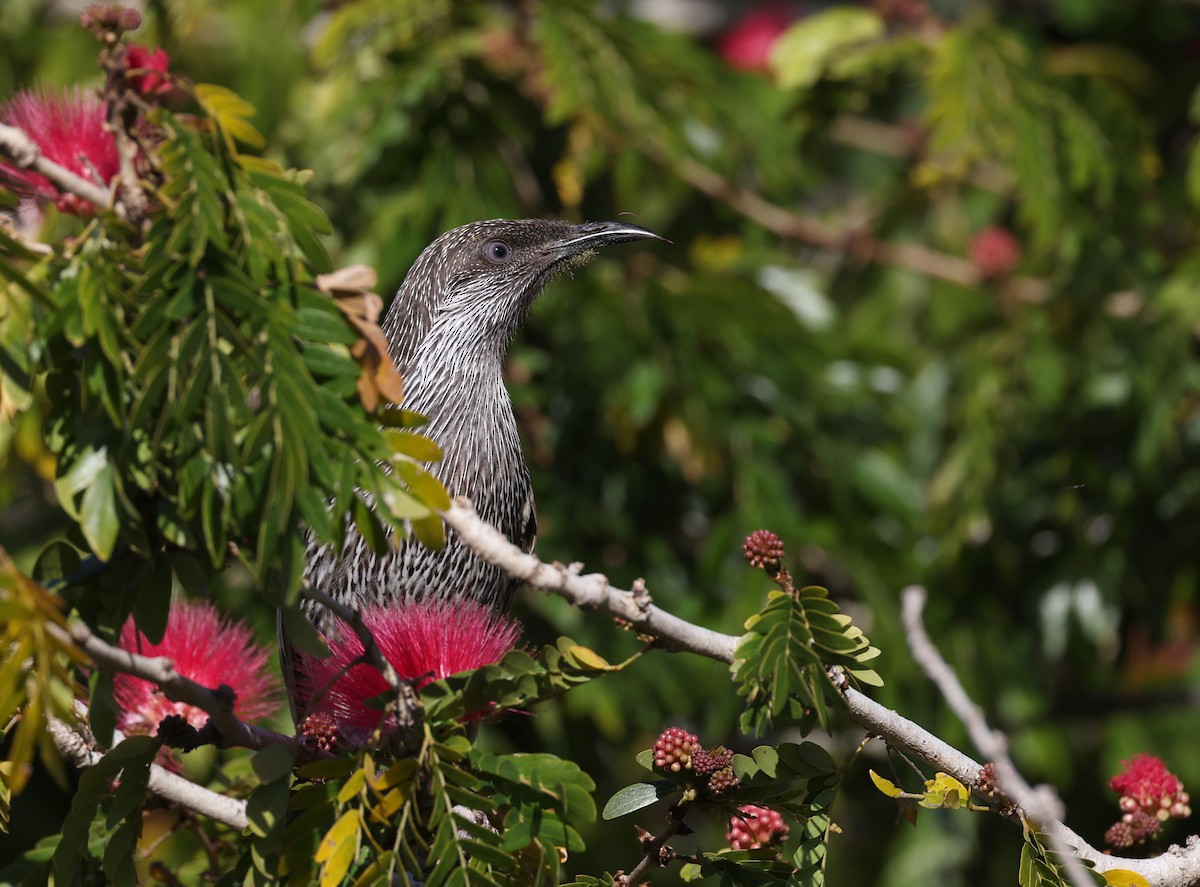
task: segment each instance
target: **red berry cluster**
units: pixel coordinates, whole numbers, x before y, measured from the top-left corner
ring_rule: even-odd
[[[1120,794],[1119,806],[1122,811],[1122,819],[1107,830],[1105,838],[1111,847],[1122,848],[1144,842],[1157,836],[1165,822],[1172,818],[1185,818],[1191,814],[1190,798],[1179,779],[1167,769],[1164,762],[1157,757],[1141,754],[1128,761],[1122,762],[1122,771],[1110,780],[1110,787]]]
[[[698,736],[678,727],[671,727],[663,731],[657,739],[653,747],[654,763],[657,767],[675,772],[692,767],[692,754],[698,745]]]
[[[692,756],[692,767],[697,774],[703,776],[710,775],[731,765],[733,757],[733,752],[721,746],[717,746],[710,749],[697,749]]]
[[[1005,276],[1013,271],[1020,259],[1021,252],[1019,243],[1012,233],[1003,227],[993,226],[980,231],[972,240],[969,250],[969,257],[982,277],[990,279]]]
[[[330,713],[323,711],[316,711],[306,717],[300,729],[301,735],[315,744],[318,749],[327,752],[333,751],[337,748],[340,738],[340,731],[334,718]]]
[[[780,813],[769,808],[747,804],[739,807],[738,812],[730,818],[727,837],[733,850],[755,849],[780,843],[785,840],[790,830]]]
[[[775,533],[768,530],[757,530],[750,534],[746,539],[743,546],[744,555],[749,564],[754,568],[767,570],[773,572],[779,568],[784,554],[784,548],[782,540]]]
[[[988,762],[981,768],[976,780],[975,787],[982,794],[990,798],[996,797],[999,793],[996,782],[995,763]]]
[[[678,727],[672,727],[663,731],[655,742],[653,749],[654,765],[658,768],[676,773],[689,770],[699,778],[697,786],[716,798],[724,797],[740,787],[740,781],[732,769],[733,752],[721,746],[706,749],[701,746],[697,736]]]

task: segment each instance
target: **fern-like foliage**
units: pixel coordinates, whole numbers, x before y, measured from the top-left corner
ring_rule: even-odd
[[[833,666],[840,666],[846,676],[868,684],[881,685],[880,677],[865,664],[880,653],[828,596],[827,589],[809,585],[793,595],[778,590],[770,593],[766,607],[746,622],[747,634],[741,638],[732,667],[739,694],[746,698],[741,724],[745,732],[759,732],[771,722],[781,720],[800,725],[805,732],[816,725],[828,730],[830,707],[844,707],[843,697],[829,670]]]

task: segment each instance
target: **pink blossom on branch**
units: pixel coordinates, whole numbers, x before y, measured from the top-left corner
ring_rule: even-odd
[[[470,601],[434,601],[368,609],[362,615],[382,653],[402,680],[412,681],[417,688],[446,676],[497,662],[514,647],[520,637],[520,624]],[[342,735],[364,735],[373,731],[380,722],[381,710],[367,703],[389,690],[386,680],[374,667],[362,662],[351,666],[362,656],[363,648],[357,636],[344,631],[330,640],[331,654],[326,659],[301,654],[300,696],[313,702],[307,707],[327,731],[331,719]]]
[[[273,714],[280,707],[282,692],[278,679],[268,667],[273,654],[269,648],[258,643],[246,622],[228,620],[209,602],[176,601],[172,604],[166,630],[160,643],[152,645],[130,618],[123,627],[119,644],[122,649],[152,657],[164,656],[172,660],[179,673],[209,688],[226,685],[236,693],[234,712],[242,720],[257,720]],[[181,715],[194,728],[200,729],[208,719],[207,713],[193,706],[169,700],[155,684],[126,674],[118,674],[114,680],[114,694],[119,710],[117,727],[127,734],[152,734],[167,715]]]
[[[146,97],[160,96],[171,92],[173,86],[169,69],[170,58],[167,52],[160,48],[153,50],[139,44],[133,43],[128,46],[125,56],[125,64],[128,71],[126,81],[133,90]]]
[[[119,160],[115,139],[105,126],[105,107],[93,94],[77,88],[69,92],[21,91],[0,108],[0,122],[22,129],[38,145],[43,157],[100,186],[107,186],[118,172]],[[25,200],[54,202],[60,211],[78,215],[91,215],[96,209],[91,203],[73,194],[63,192],[42,175],[0,159],[0,179]]]
[[[1171,773],[1160,758],[1144,754],[1138,754],[1128,761],[1122,762],[1122,771],[1110,779],[1109,786],[1120,795],[1119,804],[1123,817],[1106,832],[1106,842],[1115,848],[1123,848],[1156,838],[1164,823],[1171,818],[1185,818],[1191,814],[1190,798],[1178,777]]]

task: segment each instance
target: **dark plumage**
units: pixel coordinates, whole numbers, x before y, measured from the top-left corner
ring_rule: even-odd
[[[422,430],[443,447],[444,460],[429,466],[452,494],[469,496],[480,515],[526,551],[532,548],[536,531],[533,493],[502,371],[507,345],[536,298],[556,273],[589,260],[597,247],[658,236],[644,229],[623,223],[603,222],[576,225],[548,220],[492,220],[468,224],[445,233],[423,251],[407,275],[382,324],[405,382],[404,406],[428,416],[429,424]],[[329,549],[311,549],[305,578],[326,592],[355,608],[434,596],[472,599],[506,611],[516,585],[498,568],[479,559],[449,531],[445,548],[433,552],[409,537],[383,557],[375,557],[351,526],[340,559]],[[328,629],[334,622],[327,614],[310,611],[319,628]]]

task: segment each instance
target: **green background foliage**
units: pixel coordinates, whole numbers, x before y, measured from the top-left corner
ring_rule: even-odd
[[[510,354],[509,381],[538,490],[541,555],[602,570],[623,586],[642,575],[659,606],[732,634],[763,604],[770,583],[741,562],[740,540],[762,526],[783,536],[797,584],[823,584],[884,654],[871,664],[887,681],[876,697],[960,746],[965,735],[907,657],[897,618],[899,589],[914,582],[930,588],[929,629],[970,690],[1008,734],[1026,776],[1061,788],[1073,827],[1097,844],[1118,810],[1103,782],[1136,750],[1161,755],[1190,788],[1200,785],[1190,688],[1196,679],[1200,418],[1200,264],[1195,247],[1200,180],[1194,133],[1200,16],[1187,3],[1054,0],[1037,4],[932,4],[939,24],[918,29],[846,4],[805,20],[780,45],[770,74],[733,72],[706,41],[598,10],[585,0],[512,3],[367,0],[337,4],[169,0],[152,4],[139,39],[166,47],[175,71],[232,89],[255,105],[270,159],[315,171],[307,190],[333,223],[325,244],[337,266],[362,261],[379,269],[382,292],[393,291],[418,251],[444,228],[487,217],[633,218],[673,241],[615,253],[548,290]],[[744,752],[757,743],[736,733],[741,704],[722,665],[655,651],[630,667],[484,732],[495,752],[549,751],[574,759],[597,784],[597,804],[640,774],[633,756],[671,723]],[[916,831],[899,824],[860,766],[841,782],[827,872],[831,883],[1011,883],[1022,850],[1017,830],[993,817],[925,813]],[[62,405],[50,398],[0,434],[0,541],[28,568],[43,544],[65,531],[51,492],[54,465],[38,419]],[[95,82],[92,38],[46,3],[8,0],[0,25],[0,96],[23,84]],[[568,634],[616,662],[638,645],[611,625],[530,591],[515,606],[535,645]],[[994,224],[1011,228],[1020,244],[1019,284],[960,277],[973,235]],[[638,854],[627,819],[579,827],[587,846],[563,867],[568,876],[632,866]],[[268,623],[269,613],[236,568],[217,583],[223,601]],[[864,239],[927,247],[935,266],[865,258]],[[862,737],[843,725],[823,741],[844,762]],[[886,124],[864,141],[847,121]]]

